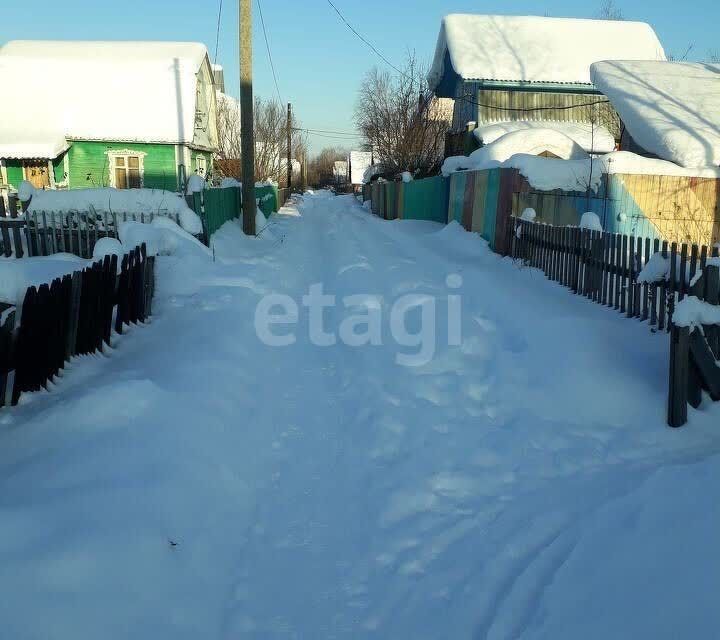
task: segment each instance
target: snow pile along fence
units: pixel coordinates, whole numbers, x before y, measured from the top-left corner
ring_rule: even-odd
[[[696,313],[692,301],[698,300],[712,306],[717,305],[719,296],[718,271],[720,266],[719,245],[713,247],[662,242],[657,238],[645,238],[605,232],[597,228],[598,216],[591,212],[583,217],[592,223],[585,228],[566,226],[559,227],[514,217],[508,228],[506,244],[512,257],[543,271],[548,278],[597,303],[613,308],[626,316],[648,322],[654,330],[671,332],[670,399],[668,405],[668,425],[681,426],[687,419],[687,402],[699,407],[702,387],[706,388],[713,399],[720,400],[720,368],[706,364],[719,358],[717,326],[705,326],[694,340],[694,351],[690,354],[691,330],[679,331],[678,324],[691,325],[687,318],[713,318],[712,314]],[[676,307],[683,310],[677,323],[674,318]]]
[[[104,351],[110,344],[113,329],[121,334],[125,325],[143,323],[151,315],[154,290],[154,257],[148,255],[144,244],[122,257],[118,274],[118,255],[108,255],[84,269],[55,279],[50,283],[28,287],[19,308],[3,303],[0,307],[0,406],[17,404],[22,393],[45,389],[72,356]]]

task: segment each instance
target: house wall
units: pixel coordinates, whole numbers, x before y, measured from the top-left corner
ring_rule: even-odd
[[[456,99],[453,117],[453,131],[462,131],[468,122],[474,121],[480,124],[509,121],[531,121],[548,120],[552,121],[589,123],[593,121],[609,129],[617,140],[620,136],[620,119],[608,101],[590,106],[578,106],[574,108],[566,108],[575,105],[581,105],[606,100],[603,96],[597,93],[588,92],[552,90],[531,90],[515,88],[485,88],[481,82],[459,82],[458,87],[458,95],[469,96],[469,100]],[[523,109],[527,111],[511,111],[507,109]],[[529,110],[543,108],[539,112]]]
[[[16,189],[23,180],[23,175],[22,160],[12,159],[8,159],[5,161],[6,165],[7,182],[10,187]]]
[[[52,160],[53,172],[54,180],[56,185],[63,184],[66,178],[65,173],[65,161],[66,153],[64,153]]]
[[[193,132],[193,145],[208,148],[218,148],[217,117],[217,104],[215,90],[215,81],[208,57],[206,57],[198,72],[197,77],[195,109],[195,128]]]
[[[128,150],[146,154],[143,162],[144,168],[143,185],[148,188],[164,189],[172,191],[177,190],[177,171],[174,144],[157,144],[121,142],[117,143],[88,141],[75,141],[68,151],[69,165],[69,188],[81,188],[104,187],[110,185],[110,168],[107,150]]]

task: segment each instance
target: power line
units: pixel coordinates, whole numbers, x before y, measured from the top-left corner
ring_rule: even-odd
[[[330,135],[319,133],[308,132],[307,134],[315,137],[352,142],[362,138],[362,136],[353,136],[355,137],[342,136]]]
[[[214,57],[214,65],[218,65],[217,64],[219,45],[219,40],[221,20],[222,8],[223,0],[220,0],[219,3],[218,17],[217,21],[216,36],[215,48]]]
[[[508,112],[522,112],[527,113],[531,112],[546,111],[568,110],[576,108],[587,107],[610,102],[606,99],[580,104],[555,107],[514,108],[483,104],[474,100],[467,96],[459,96],[453,99],[463,101],[480,107]],[[386,58],[382,53],[355,29],[333,3],[331,0],[327,0],[328,3],[334,10],[349,30],[353,33],[373,51],[381,60],[398,73],[409,79],[409,76]],[[428,104],[430,100],[425,100],[424,103]]]
[[[505,107],[494,105],[490,105],[478,102],[467,96],[459,96],[453,99],[463,101],[473,105],[489,109],[493,109],[510,112],[522,112],[524,113],[550,110],[554,111],[569,110],[578,108],[594,106],[600,104],[605,104],[611,102],[607,99],[601,99],[585,103],[570,105],[559,106],[537,107],[525,108],[527,107]]]
[[[268,38],[264,21],[260,0],[256,0],[258,9],[267,52],[275,86],[277,94],[281,104],[284,104],[279,88],[277,76],[274,65]]]
[[[303,131],[310,133],[335,134],[346,136],[355,137],[363,137],[356,133],[328,130],[313,129],[297,127],[293,127],[294,130]]]
[[[379,58],[396,71],[402,75],[407,75],[392,63],[371,43],[356,30],[348,21],[333,3],[331,0],[327,0],[328,4],[330,5],[350,31],[354,34],[372,50]]]

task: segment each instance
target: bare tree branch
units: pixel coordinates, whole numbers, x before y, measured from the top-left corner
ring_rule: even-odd
[[[415,55],[411,53],[407,58],[402,74],[394,74],[374,68],[366,74],[361,84],[355,110],[355,121],[368,146],[374,150],[376,162],[382,165],[384,172],[392,174],[408,171],[419,177],[437,174],[442,163],[445,135],[451,119],[451,110],[432,96],[426,81],[426,71],[417,61]]]
[[[282,184],[286,178],[287,138],[286,134],[287,118],[286,107],[273,100],[264,100],[256,95],[254,103],[255,167],[255,175],[258,180],[270,179]],[[234,98],[220,93],[218,99],[218,121],[219,149],[216,160],[216,166],[221,177],[234,177],[241,180],[241,144],[240,109],[239,104]],[[291,136],[292,154],[294,158],[302,157],[307,149],[306,136],[299,129],[300,125],[294,114],[291,124],[293,131]]]

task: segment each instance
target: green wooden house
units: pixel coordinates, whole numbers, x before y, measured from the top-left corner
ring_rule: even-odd
[[[653,29],[647,24],[639,22],[521,16],[450,14],[443,19],[428,80],[436,96],[455,99],[451,133],[461,140],[464,131],[477,128],[473,140],[482,145],[484,127],[493,127],[488,133],[496,137],[499,124],[502,131],[513,131],[512,123],[537,124],[538,127],[556,129],[573,137],[586,151],[607,152],[620,137],[620,122],[612,106],[590,81],[590,65],[601,60],[665,60],[664,51]],[[590,126],[604,129],[601,136],[594,136],[595,148],[588,148]],[[598,140],[609,141],[610,148],[597,148]],[[473,149],[455,149],[459,154]]]
[[[21,180],[28,180],[36,187],[69,189],[94,187],[180,189],[190,173],[209,174],[218,144],[214,82],[206,47],[200,43],[105,41],[11,41],[0,48],[0,77],[4,91],[0,104],[0,190],[7,192],[17,188]]]

